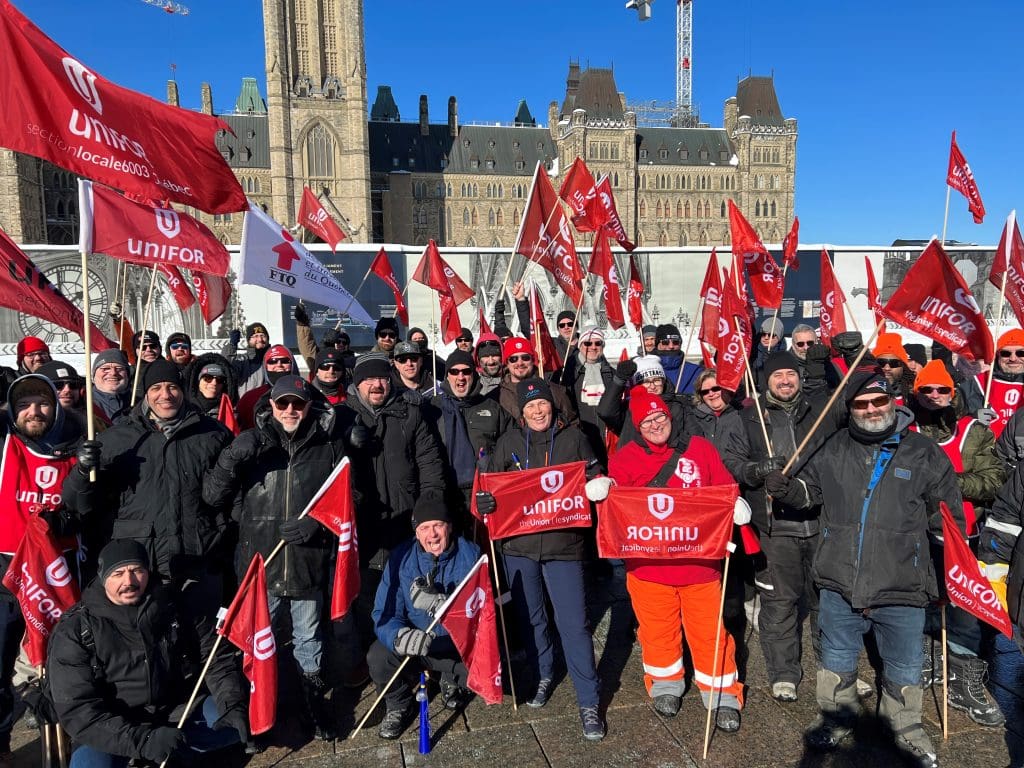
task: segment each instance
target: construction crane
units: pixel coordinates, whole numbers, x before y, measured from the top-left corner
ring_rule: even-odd
[[[140,0],[145,4],[160,8],[169,14],[178,14],[184,16],[188,16],[190,12],[189,8],[171,0]]]
[[[676,29],[676,118],[678,127],[688,126],[698,121],[693,109],[692,92],[692,0],[677,0]]]

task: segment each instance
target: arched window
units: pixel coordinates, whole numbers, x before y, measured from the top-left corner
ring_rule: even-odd
[[[518,227],[520,223],[520,213],[518,208],[513,211],[513,225]]]
[[[461,196],[466,198],[467,194],[467,187],[465,183],[462,183],[461,188]]]
[[[307,135],[305,144],[306,152],[306,164],[307,176],[311,178],[330,178],[334,176],[335,146],[334,139],[323,124],[316,123]]]
[[[619,178],[617,173],[616,171],[613,175],[613,187],[619,187]]]
[[[681,201],[677,201],[675,208],[675,214],[676,218],[683,218],[683,207]]]
[[[478,225],[478,216],[477,209],[474,207],[471,211],[471,223],[474,227]]]
[[[720,206],[720,217],[722,218],[726,217],[727,213],[727,204],[723,199]]]
[[[656,218],[661,218],[663,215],[663,209],[661,201],[659,199],[656,206]]]
[[[502,210],[498,209],[496,213],[496,223],[499,227],[504,225],[504,219]]]
[[[710,203],[707,201],[705,201],[704,206],[704,217],[706,218],[710,218]]]
[[[639,215],[641,218],[646,216],[646,201],[641,200],[639,207]]]
[[[755,216],[760,216],[761,214],[761,208],[760,201],[756,201],[755,206]]]
[[[499,184],[498,187],[498,198],[503,198],[504,194],[503,184]]]
[[[468,208],[464,208],[463,215],[463,225],[468,226],[470,223],[470,213]]]
[[[689,201],[686,201],[684,205],[684,212],[683,216],[687,219],[691,218],[691,206]]]
[[[472,186],[472,196],[475,198],[479,196],[478,186],[475,182]]]
[[[666,231],[661,231],[659,238],[659,246],[668,246],[668,237]]]
[[[771,204],[771,216],[774,217],[778,214],[776,212],[777,210],[776,205],[776,201],[772,201]]]
[[[452,230],[452,220],[451,208],[447,207],[445,214],[445,219],[446,229],[449,234]],[[447,239],[443,237],[440,239],[444,240]]]
[[[680,177],[677,173],[674,177],[674,188],[677,189],[677,190],[681,188],[681,181]]]
[[[488,214],[488,225],[492,227],[496,225],[496,217],[495,212],[493,208],[490,208]]]

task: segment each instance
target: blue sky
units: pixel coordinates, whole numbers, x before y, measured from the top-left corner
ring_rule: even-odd
[[[1018,96],[1024,76],[1018,36],[1024,19],[1024,7],[1015,0],[856,3],[843,0],[787,0],[780,2],[694,0],[694,97],[706,122],[721,126],[723,101],[734,93],[738,76],[774,73],[783,114],[799,119],[796,205],[803,243],[884,244],[898,237],[923,238],[941,232],[950,130],[954,130],[977,179],[988,212],[984,225],[974,225],[962,197],[952,193],[948,238],[994,245],[1009,209],[1022,205],[1024,109]],[[432,121],[444,121],[448,95],[457,96],[461,121],[510,121],[520,98],[526,98],[535,117],[545,122],[548,102],[562,99],[568,59],[614,69],[619,89],[632,101],[674,98],[675,3],[670,0],[655,0],[652,19],[641,24],[621,0],[517,0],[513,2],[393,0],[365,0],[367,83],[371,102],[379,84],[391,84],[403,118],[416,119],[420,93],[428,94]],[[61,45],[108,78],[162,99],[173,61],[184,107],[198,107],[200,82],[211,81],[217,110],[231,110],[243,76],[264,80],[262,17],[258,0],[184,0],[191,10],[189,17],[173,16],[135,0],[22,0],[15,4]]]

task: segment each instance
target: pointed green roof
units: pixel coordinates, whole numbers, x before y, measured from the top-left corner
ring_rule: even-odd
[[[242,114],[266,114],[267,110],[265,102],[260,95],[257,82],[255,78],[245,77],[242,81],[242,85],[240,93],[236,101],[235,112]]]

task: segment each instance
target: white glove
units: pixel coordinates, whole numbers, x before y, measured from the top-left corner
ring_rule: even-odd
[[[752,511],[750,506],[742,496],[738,496],[734,505],[734,512],[733,519],[735,524],[740,526],[749,524],[752,518]]]
[[[588,499],[595,502],[603,501],[608,496],[609,490],[614,481],[608,477],[597,477],[587,482],[585,486],[585,492]]]

